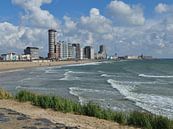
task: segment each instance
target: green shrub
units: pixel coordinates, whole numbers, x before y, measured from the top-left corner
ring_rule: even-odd
[[[116,112],[114,116],[114,121],[115,121],[121,124],[126,124],[127,122],[127,118],[128,116],[124,113],[120,112]]]
[[[168,118],[160,116],[155,116],[152,121],[152,125],[153,129],[172,129],[173,127],[173,125],[171,126],[172,123],[171,122]]]
[[[151,120],[152,122],[152,115],[147,113],[137,112],[132,112],[134,113],[130,113],[130,115],[128,119],[128,124],[130,125],[134,125],[139,127],[143,127],[147,129],[152,129]]]
[[[4,90],[1,88],[0,89],[0,99],[7,99],[12,98],[12,95],[8,92]]]

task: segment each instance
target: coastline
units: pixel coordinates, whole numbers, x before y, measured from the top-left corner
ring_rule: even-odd
[[[83,60],[81,61],[61,61],[45,62],[31,62],[27,61],[21,62],[0,62],[0,72],[4,71],[15,70],[30,68],[39,67],[44,67],[59,66],[63,65],[78,64],[82,64],[96,62],[92,60]]]
[[[9,109],[23,114],[28,116],[32,119],[37,119],[44,118],[49,120],[54,123],[60,123],[66,125],[66,126],[77,127],[81,129],[140,129],[128,126],[119,125],[118,123],[104,120],[92,117],[85,116],[81,115],[76,115],[68,113],[65,113],[54,111],[50,109],[43,109],[32,105],[28,102],[22,103],[12,100],[0,100],[0,109]],[[9,125],[9,129],[11,127],[14,125]],[[1,128],[1,124],[0,126]]]

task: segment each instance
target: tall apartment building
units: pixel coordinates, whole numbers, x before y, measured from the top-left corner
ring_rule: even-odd
[[[60,59],[63,60],[67,60],[68,58],[68,44],[63,41],[61,42],[60,43]]]
[[[56,45],[56,39],[57,31],[53,29],[49,29],[48,31],[48,35],[49,49],[48,57],[49,59],[53,59],[56,58],[56,47],[55,49]]]
[[[106,59],[107,57],[106,46],[102,45],[100,45],[100,48],[98,54],[98,58],[101,59]]]
[[[94,48],[90,47],[92,46],[87,46],[85,47],[84,48],[84,53],[83,54],[85,59],[94,59]]]
[[[74,44],[72,44],[76,49],[76,54],[75,58],[78,60],[82,59],[81,58],[81,51],[80,44],[78,43]]]
[[[55,45],[55,57],[56,59],[60,59],[61,50],[60,45],[61,45],[58,41]]]

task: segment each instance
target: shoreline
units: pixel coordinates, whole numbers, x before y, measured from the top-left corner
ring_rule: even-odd
[[[61,61],[45,62],[30,62],[26,61],[22,62],[0,62],[0,72],[15,70],[25,69],[39,67],[45,67],[60,66],[65,65],[78,64],[82,64],[95,62],[97,61],[91,60],[81,60],[79,61]]]

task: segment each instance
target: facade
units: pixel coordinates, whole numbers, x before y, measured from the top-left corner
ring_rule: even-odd
[[[97,57],[99,59],[106,59],[107,58],[106,47],[104,45],[100,45],[99,51]]]
[[[84,53],[83,55],[84,49],[82,47],[80,50],[80,60],[83,60],[84,58]]]
[[[2,60],[7,61],[18,61],[19,60],[19,56],[14,53],[8,53],[6,54],[2,54],[1,56]]]
[[[70,43],[68,43],[68,52],[67,59],[73,59],[73,52],[74,54],[73,49],[74,51],[72,44]]]
[[[35,47],[27,47],[24,51],[24,55],[28,55],[29,53],[30,57],[30,60],[34,60],[39,59],[39,48]]]
[[[60,51],[61,53],[60,44],[58,41],[56,45],[55,43],[55,57],[56,59],[60,59]]]
[[[60,42],[60,59],[63,60],[67,60],[68,58],[68,44],[67,44],[63,41],[64,42]]]
[[[91,47],[91,55],[90,59],[95,59],[94,49],[95,48]]]
[[[90,59],[91,57],[91,46],[87,46],[85,47],[84,48],[84,58],[86,59]]]
[[[73,43],[73,47],[77,48],[76,49],[76,54],[75,58],[78,60],[82,59],[81,58],[80,55],[81,57],[81,51],[80,44],[78,43],[74,44]]]
[[[55,52],[56,48],[55,50],[56,44],[56,39],[57,31],[53,29],[49,29],[48,31],[48,35],[49,49],[48,58],[50,59],[54,59],[56,56]]]
[[[25,54],[21,55],[20,54],[19,59],[22,61],[27,61],[31,60],[31,55],[29,54],[25,55]]]
[[[83,54],[85,59],[94,59],[95,55],[94,54],[94,48],[90,47],[92,46],[87,46],[85,47],[84,48],[84,53]]]

